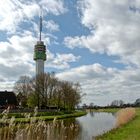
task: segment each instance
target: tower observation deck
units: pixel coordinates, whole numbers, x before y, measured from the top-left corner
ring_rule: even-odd
[[[39,35],[39,41],[37,41],[37,43],[34,48],[34,59],[36,62],[36,75],[44,74],[44,61],[46,61],[46,46],[45,46],[43,41],[41,41],[41,37],[42,27],[42,16],[40,16],[40,35],[39,33],[40,37]]]

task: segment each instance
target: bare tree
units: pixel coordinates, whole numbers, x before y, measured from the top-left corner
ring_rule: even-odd
[[[14,89],[15,93],[18,93],[16,94],[21,93],[22,93],[22,94],[27,96],[30,92],[31,88],[30,84],[31,80],[32,79],[28,76],[21,76],[15,84]]]
[[[22,106],[26,106],[27,100],[28,97],[31,91],[31,84],[30,86],[31,78],[28,76],[21,76],[15,84],[14,87],[14,91],[17,95],[17,99],[19,104]]]

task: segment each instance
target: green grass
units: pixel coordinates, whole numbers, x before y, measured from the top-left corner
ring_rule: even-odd
[[[99,112],[103,112],[114,113],[118,111],[119,110],[121,109],[119,108],[108,108],[104,109],[93,109],[90,111]]]
[[[126,124],[120,127],[121,128],[114,129],[106,133],[101,136],[99,136],[95,139],[98,140],[140,140],[140,108],[137,108],[136,111],[136,116],[133,120]]]
[[[39,112],[38,111],[37,116],[50,116],[61,115],[74,113],[71,111],[72,112],[68,111],[53,111],[51,112]],[[28,114],[29,114],[28,112],[23,113],[8,113],[7,116],[9,118],[13,117],[18,118],[24,118],[25,117],[25,113]],[[30,114],[30,116],[33,117],[35,113],[34,112],[30,112]],[[3,114],[0,114],[0,118],[2,118]]]
[[[75,112],[68,114],[69,113],[64,114],[49,116],[39,116],[27,118],[15,118],[15,122],[14,120],[15,123],[20,123],[20,122],[24,123],[28,123],[32,120],[37,120],[35,121],[42,120],[47,121],[55,119],[53,118],[60,119],[64,119],[74,117],[79,117],[87,114],[85,113],[87,112],[81,111],[75,111]]]

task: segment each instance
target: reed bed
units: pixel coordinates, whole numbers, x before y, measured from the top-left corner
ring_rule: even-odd
[[[6,122],[5,126],[3,123],[1,127],[0,130],[0,140],[75,140],[75,139],[79,133],[79,125],[73,124],[65,124],[63,120],[62,121],[58,121],[56,118],[52,121],[50,122],[46,122],[42,120],[37,121],[35,118],[31,118],[29,123],[27,124],[20,123],[16,124],[15,122],[15,118],[13,116],[11,119],[7,119],[8,109],[3,113],[3,116],[1,120],[0,121],[5,122]],[[37,115],[37,109],[35,109],[34,117],[35,116]],[[25,114],[28,119],[29,119],[30,115],[29,114]],[[7,124],[8,122],[8,126]]]
[[[119,127],[127,123],[133,119],[136,115],[136,111],[135,108],[124,108],[126,109],[122,109],[117,112],[116,117],[116,127]]]

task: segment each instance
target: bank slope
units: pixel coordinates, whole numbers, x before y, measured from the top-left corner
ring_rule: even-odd
[[[136,116],[133,120],[126,124],[120,127],[121,128],[114,129],[106,133],[101,136],[96,137],[96,140],[140,140],[140,108],[137,108],[136,111]]]

